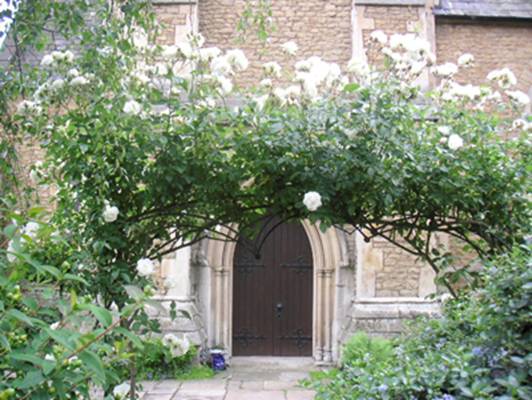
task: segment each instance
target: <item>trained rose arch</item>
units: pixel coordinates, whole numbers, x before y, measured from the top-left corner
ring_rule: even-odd
[[[131,298],[123,284],[145,283],[155,270],[154,264],[164,255],[208,237],[221,240],[236,240],[239,234],[252,230],[261,217],[274,214],[285,220],[307,218],[325,228],[333,226],[351,233],[357,231],[367,240],[379,236],[422,258],[442,277],[464,266],[445,249],[436,246],[435,235],[449,235],[479,257],[487,258],[520,243],[529,231],[529,179],[531,123],[521,115],[530,98],[514,88],[517,79],[508,68],[491,72],[482,86],[458,83],[455,74],[475,62],[472,56],[466,53],[453,64],[436,65],[428,42],[412,34],[388,36],[378,30],[371,35],[372,45],[379,50],[383,61],[373,66],[358,58],[343,66],[314,57],[297,60],[297,43],[286,43],[282,49],[293,57],[295,68],[272,61],[263,64],[263,77],[252,87],[239,86],[239,74],[249,66],[243,51],[205,47],[201,35],[190,36],[188,41],[175,46],[154,45],[156,30],[151,19],[138,16],[138,21],[116,13],[74,47],[59,49],[45,55],[31,82],[24,83],[2,117],[6,134],[38,140],[45,151],[45,162],[32,168],[31,177],[36,186],[49,185],[55,189],[54,210],[46,224],[67,237],[75,262],[70,259],[65,269],[92,283],[83,289],[90,295],[99,296],[104,306],[126,307]],[[8,256],[24,248],[25,242],[13,238]],[[429,90],[420,84],[429,74],[438,84]],[[32,225],[21,232],[23,239],[41,228]],[[450,292],[454,291],[448,279],[441,279]]]

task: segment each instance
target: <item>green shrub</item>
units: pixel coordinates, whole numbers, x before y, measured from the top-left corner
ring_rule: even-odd
[[[136,360],[137,364],[137,374],[140,379],[156,380],[160,379],[175,378],[191,370],[197,358],[197,348],[193,346],[184,354],[180,356],[174,356],[169,347],[165,345],[161,339],[157,338],[144,341],[144,350],[143,354],[138,356]]]
[[[523,247],[487,263],[480,275],[482,283],[481,288],[460,294],[458,299],[447,302],[444,306],[441,317],[436,319],[422,319],[410,324],[405,334],[394,342],[391,354],[372,344],[378,343],[359,334],[350,341],[345,352],[342,369],[329,382],[317,381],[318,398],[331,400],[350,399],[502,399],[532,399],[532,324],[530,319],[532,302],[532,265],[529,247]]]
[[[384,362],[390,359],[393,355],[393,347],[391,341],[383,338],[371,338],[364,332],[358,332],[348,340],[343,350],[342,359],[342,364],[347,365],[351,363],[355,360],[361,360],[365,359],[368,361],[368,365]]]

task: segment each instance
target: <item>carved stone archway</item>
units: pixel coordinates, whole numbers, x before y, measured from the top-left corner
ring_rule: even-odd
[[[312,249],[314,270],[313,321],[313,357],[316,363],[332,363],[337,360],[337,305],[336,280],[338,276],[340,267],[347,264],[346,246],[343,242],[343,235],[333,227],[325,232],[321,232],[318,226],[305,220],[301,222],[308,237]],[[205,306],[208,341],[209,346],[221,346],[227,351],[229,358],[232,354],[233,261],[237,242],[228,242],[209,240],[206,246],[206,257],[210,272],[207,282],[208,302]]]

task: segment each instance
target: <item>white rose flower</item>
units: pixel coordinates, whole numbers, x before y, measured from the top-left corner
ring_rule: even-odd
[[[77,76],[72,79],[70,83],[73,86],[80,86],[85,85],[89,83],[89,81],[86,77],[82,76]]]
[[[103,217],[105,222],[110,223],[116,221],[118,216],[119,212],[118,208],[115,206],[111,206],[108,204],[106,204],[103,213]]]
[[[523,119],[517,119],[513,121],[512,125],[512,129],[516,130],[524,128],[527,124],[527,123],[528,122]]]
[[[190,348],[190,343],[186,337],[182,339],[173,334],[169,333],[164,336],[162,340],[165,345],[170,348],[171,352],[174,357],[179,357],[187,353]]]
[[[389,45],[391,49],[396,49],[402,46],[403,40],[403,35],[397,34],[393,34],[390,38],[390,40]]]
[[[64,58],[68,63],[72,63],[74,59],[74,55],[72,51],[68,50],[67,49],[64,53]]]
[[[506,91],[506,93],[511,100],[515,103],[522,106],[526,106],[530,103],[530,99],[528,95],[521,91],[517,90],[515,91]]]
[[[448,136],[450,134],[451,130],[452,129],[448,126],[439,126],[437,129],[439,133],[445,136]]]
[[[138,115],[142,111],[142,107],[137,101],[133,100],[130,100],[125,103],[123,110],[124,113],[134,115]]]
[[[221,57],[216,57],[212,60],[210,65],[211,71],[213,75],[227,75],[232,74],[233,70],[231,65],[227,57],[223,56],[219,56]]]
[[[192,57],[193,53],[193,49],[190,43],[188,42],[182,42],[177,45],[180,53],[187,59]]]
[[[267,78],[260,81],[259,85],[267,88],[271,88],[273,85],[273,83],[271,79]]]
[[[147,258],[142,258],[138,260],[136,268],[139,275],[142,276],[148,276],[152,275],[155,271],[155,266],[152,260],[151,260]]]
[[[455,134],[451,134],[448,139],[447,143],[448,147],[452,150],[456,150],[462,147],[464,143],[462,138],[459,135]]]
[[[76,68],[72,68],[67,71],[67,76],[70,78],[74,78],[78,76],[79,76],[79,72]]]
[[[312,192],[307,192],[304,196],[303,203],[308,210],[312,212],[317,210],[322,205],[321,196],[320,194],[314,191],[310,191]]]
[[[215,47],[209,47],[207,48],[203,48],[199,49],[199,57],[201,61],[208,62],[217,57],[221,54],[221,50],[219,48]]]
[[[128,395],[129,395],[131,388],[130,384],[127,382],[123,382],[123,383],[117,386],[113,389],[113,396],[118,399],[120,400],[124,399],[125,400]]]
[[[226,56],[229,63],[234,67],[236,71],[243,71],[247,69],[249,65],[249,62],[245,55],[243,51],[239,49],[235,49],[227,51]]]
[[[467,67],[472,65],[474,61],[474,57],[472,54],[468,53],[464,53],[458,58],[457,62],[459,66]]]
[[[141,50],[146,48],[148,45],[148,36],[145,30],[137,27],[133,31],[131,36],[134,46]]]
[[[278,78],[281,76],[281,72],[282,68],[281,67],[277,62],[267,62],[262,65],[262,66],[266,73],[267,74],[272,76]]]
[[[456,64],[448,62],[441,65],[434,67],[433,71],[436,76],[443,77],[447,78],[452,76],[458,72],[458,68]]]
[[[36,238],[38,233],[40,229],[40,225],[38,223],[34,222],[28,222],[24,227],[22,230],[22,234],[27,236],[31,238],[32,240]]]
[[[295,63],[295,70],[300,71],[304,71],[309,72],[312,66],[310,61],[308,59],[306,60],[301,60]]]
[[[42,111],[42,107],[40,106],[38,102],[36,102],[28,100],[23,100],[18,104],[17,109],[17,113],[22,114],[37,114],[41,112]]]
[[[281,45],[282,50],[287,54],[292,56],[296,54],[298,50],[298,45],[293,41],[288,41]]]
[[[216,77],[217,80],[220,86],[221,92],[223,94],[228,94],[232,91],[233,87],[233,84],[231,80],[222,75]]]
[[[65,82],[63,79],[59,78],[53,81],[50,86],[52,88],[50,89],[56,90],[60,89],[65,86]]]
[[[50,66],[54,63],[54,57],[51,55],[53,54],[46,54],[42,59],[40,64],[45,67]]]
[[[162,47],[162,56],[166,58],[176,57],[178,49],[177,46],[173,45],[166,45]]]
[[[499,70],[494,70],[490,72],[487,76],[487,80],[497,82],[500,87],[504,88],[508,88],[517,84],[517,80],[513,72],[508,68],[506,67]]]
[[[347,71],[354,74],[358,76],[366,76],[369,72],[369,67],[367,63],[362,60],[361,60],[353,58],[348,62],[347,67]]]
[[[370,36],[370,39],[379,43],[382,45],[386,44],[388,39],[387,35],[382,31],[380,30],[375,30],[377,31],[373,31]]]
[[[55,62],[56,61],[62,61],[65,59],[65,55],[63,52],[59,51],[55,50],[57,51],[52,51],[51,55]]]

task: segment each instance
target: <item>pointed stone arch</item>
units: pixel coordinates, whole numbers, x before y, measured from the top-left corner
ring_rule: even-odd
[[[337,311],[337,282],[340,267],[348,264],[347,249],[343,233],[333,227],[322,233],[317,225],[305,220],[301,222],[308,237],[311,246],[314,269],[313,318],[313,357],[316,363],[331,363],[337,360],[338,353],[337,344],[338,320]],[[205,313],[208,341],[209,346],[222,346],[231,357],[232,353],[233,266],[236,242],[229,242],[209,240],[204,248],[207,264],[210,270],[204,281],[207,296],[205,300]]]

